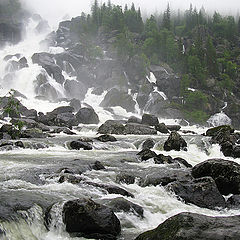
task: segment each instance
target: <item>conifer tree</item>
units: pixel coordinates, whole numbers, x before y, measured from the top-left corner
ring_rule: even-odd
[[[214,77],[218,77],[219,75],[219,71],[218,67],[216,54],[216,50],[213,44],[211,37],[209,36],[207,40],[206,47],[206,60],[208,72],[209,75]]]
[[[171,26],[170,13],[170,8],[169,3],[168,3],[166,11],[164,12],[163,21],[163,28],[165,28],[169,30],[170,30]]]

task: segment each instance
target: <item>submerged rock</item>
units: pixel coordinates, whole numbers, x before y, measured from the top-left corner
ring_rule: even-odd
[[[96,138],[98,140],[102,142],[116,142],[117,140],[115,137],[107,134],[103,135],[102,135]]]
[[[240,232],[238,224],[240,220],[240,216],[220,217],[212,217],[198,214],[194,213],[180,213],[168,219],[161,224],[156,228],[152,230],[146,232],[138,236],[135,240],[194,240],[226,240],[224,239],[235,240],[240,239]]]
[[[62,215],[63,217],[63,221],[66,226],[66,231],[70,233],[79,233],[79,235],[84,237],[110,240],[111,239],[116,239],[116,237],[121,231],[121,227],[120,222],[116,216],[111,209],[103,205],[99,204],[95,202],[90,199],[75,199],[77,200],[72,200],[65,203],[63,207],[63,211]]]
[[[144,149],[150,149],[154,147],[155,143],[155,141],[153,139],[149,138],[147,139],[143,142],[142,147]]]
[[[238,163],[231,161],[220,159],[210,159],[198,164],[193,167],[192,172],[193,177],[198,178],[205,177],[203,176],[208,176],[212,177],[215,181],[218,188],[221,194],[226,195],[231,194],[229,193],[236,194],[240,194],[240,166]]]
[[[224,208],[226,205],[225,200],[218,190],[216,185],[214,181],[211,177],[205,177],[201,178],[186,182],[177,181],[169,184],[168,183],[167,188],[171,190],[182,199],[187,203],[191,203],[204,208],[215,209],[216,207],[220,207]]]
[[[117,197],[119,198],[115,198],[108,201],[106,201],[106,205],[111,208],[114,212],[121,212],[121,211],[129,213],[130,212],[142,218],[143,218],[143,215],[144,211],[142,207],[127,200],[122,197]]]
[[[80,149],[87,150],[91,150],[93,149],[92,145],[86,142],[78,141],[74,141],[70,142],[70,145],[71,149],[80,150]]]
[[[185,140],[175,131],[172,131],[169,137],[165,143],[164,144],[164,150],[167,151],[176,150],[174,151],[186,150],[187,148],[187,144]]]

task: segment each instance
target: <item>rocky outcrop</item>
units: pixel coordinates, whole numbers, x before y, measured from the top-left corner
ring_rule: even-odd
[[[65,80],[63,75],[62,74],[62,69],[55,63],[54,59],[54,55],[49,53],[43,52],[41,53],[37,53],[33,54],[32,59],[33,63],[35,63],[41,66],[45,69],[49,76],[52,76],[58,83],[62,84],[64,81]]]
[[[121,122],[114,120],[108,120],[98,128],[98,133],[103,134],[117,134],[119,135],[124,134],[125,126]]]
[[[180,213],[168,219],[161,224],[156,228],[152,230],[146,232],[138,236],[135,240],[187,240],[191,239],[198,240],[225,240],[223,239],[235,240],[240,238],[240,233],[238,223],[240,220],[240,216],[220,217],[212,217],[198,214],[194,213]]]
[[[135,110],[135,102],[130,95],[115,88],[113,88],[108,92],[103,100],[100,105],[100,106],[105,107],[109,107],[120,106],[125,109],[129,112],[134,112]]]
[[[221,151],[223,152],[224,156],[227,156],[236,158],[240,157],[240,147],[236,144],[238,140],[240,137],[238,133],[234,133],[234,129],[231,126],[227,125],[224,125],[220,126],[208,129],[206,133],[207,136],[211,136],[211,143],[216,144],[216,143],[220,145],[221,147]]]
[[[187,144],[185,140],[175,131],[172,131],[169,137],[165,143],[164,144],[164,150],[167,151],[176,150],[174,151],[186,150],[187,148]]]
[[[78,199],[70,201],[64,203],[62,217],[63,215],[63,221],[66,226],[66,231],[70,233],[78,233],[85,237],[90,238],[104,239],[109,240],[116,239],[116,237],[121,231],[120,221],[118,219],[111,209],[103,205],[99,204],[95,202],[90,199]]]
[[[157,134],[157,131],[149,126],[141,124],[133,123],[128,123],[124,125],[124,124],[118,121],[112,120],[107,120],[106,122],[99,127],[98,132],[102,134],[114,134],[123,135],[127,134],[144,135],[152,135]]]
[[[167,188],[171,190],[178,196],[187,203],[191,203],[204,208],[214,209],[218,207],[220,207],[224,208],[226,205],[225,200],[221,194],[220,193],[214,181],[211,177],[205,177],[201,178],[198,178],[198,179],[186,182],[182,182],[178,181],[171,183],[167,185]]]
[[[240,165],[235,162],[221,159],[211,159],[203,162],[194,166],[192,170],[192,174],[195,178],[199,178],[203,177],[208,176],[212,177],[215,181],[218,188],[221,194],[226,195],[231,194],[229,193],[235,194],[239,194],[240,192]]]

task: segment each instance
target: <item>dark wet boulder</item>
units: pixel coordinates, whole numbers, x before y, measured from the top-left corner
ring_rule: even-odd
[[[121,211],[128,213],[132,213],[142,218],[143,218],[143,215],[144,211],[142,207],[125,199],[122,197],[117,197],[119,198],[110,199],[112,200],[105,201],[107,206],[111,208],[114,212],[123,212]]]
[[[125,128],[125,127],[121,122],[114,120],[107,120],[106,122],[101,125],[98,129],[98,133],[103,134],[115,134],[119,135],[124,134]]]
[[[162,223],[156,228],[141,234],[134,240],[194,240],[226,240],[224,239],[232,240],[236,240],[240,238],[240,232],[238,224],[240,220],[240,216],[220,217],[212,217],[198,214],[194,213],[184,213],[184,212],[171,217]]]
[[[155,124],[155,129],[160,132],[163,133],[167,134],[168,132],[169,134],[169,131],[167,127],[164,123],[160,123],[156,125]]]
[[[116,142],[117,140],[115,137],[107,134],[103,134],[105,135],[102,135],[96,138],[98,141],[105,142]]]
[[[17,139],[21,136],[21,132],[12,125],[8,124],[4,124],[0,129],[0,138],[3,139]]]
[[[135,176],[131,175],[132,174],[125,173],[121,172],[123,173],[119,173],[116,177],[116,182],[118,183],[133,184],[134,184],[135,180]]]
[[[181,128],[181,126],[179,125],[166,125],[168,130],[171,131],[179,131]]]
[[[51,114],[56,115],[64,113],[72,113],[74,110],[74,108],[70,106],[63,106],[59,107],[48,113]]]
[[[86,142],[78,141],[79,140],[70,142],[70,145],[71,149],[80,150],[80,149],[87,150],[91,150],[93,149],[92,145]]]
[[[110,194],[118,194],[123,196],[130,197],[134,198],[134,195],[124,189],[114,185],[110,185],[97,183],[89,182],[84,182],[87,184],[101,189],[105,191]]]
[[[178,162],[182,165],[188,168],[192,168],[192,165],[188,163],[185,159],[178,157],[176,158],[173,159],[173,160]]]
[[[121,231],[121,227],[120,222],[116,216],[111,209],[103,205],[99,204],[95,202],[90,199],[75,199],[77,200],[72,200],[65,203],[63,207],[63,214],[62,212],[63,221],[66,226],[66,231],[70,233],[79,233],[84,237],[91,238],[104,239],[109,240],[116,239],[116,237]]]
[[[240,166],[238,163],[231,161],[220,159],[210,159],[198,164],[193,167],[192,172],[193,177],[198,178],[205,177],[203,176],[208,176],[212,177],[215,181],[218,188],[221,194],[226,195],[231,194],[229,193],[235,194],[239,194],[240,192]]]
[[[149,150],[151,149],[146,148],[142,150],[138,153],[136,154],[140,157],[141,161],[145,161],[152,158],[157,158],[157,154],[153,151]]]
[[[141,177],[140,186],[144,187],[153,185],[154,186],[160,185],[165,186],[170,183],[176,181],[189,181],[193,179],[193,178],[191,175],[191,171],[187,169],[183,169],[179,168],[175,169],[172,169],[168,167],[163,167],[156,170],[152,170],[150,169]]]
[[[91,169],[96,170],[102,170],[106,169],[102,163],[98,161],[95,161],[94,164],[92,164],[90,165]]]
[[[85,108],[81,108],[76,114],[76,116],[78,123],[91,124],[98,124],[99,122],[99,118],[97,114],[96,113],[93,108],[89,108],[83,107]]]
[[[155,116],[151,114],[143,114],[142,118],[142,122],[140,123],[151,126],[155,126],[159,124],[158,118]]]
[[[167,185],[167,188],[173,191],[173,192],[187,203],[191,203],[204,208],[214,209],[218,207],[220,207],[224,208],[226,205],[225,200],[219,191],[214,180],[210,177],[202,177],[204,178],[199,178],[191,181],[185,182],[178,181],[171,183]]]
[[[134,123],[127,123],[125,126],[124,134],[125,132],[125,134],[142,135],[156,135],[157,133],[157,131],[153,128],[147,125],[140,124]]]
[[[41,66],[45,69],[49,76],[52,76],[58,83],[63,84],[65,80],[63,74],[62,76],[62,71],[60,67],[55,63],[54,55],[49,53],[44,52],[40,53],[34,53],[32,57],[32,62]]]
[[[149,138],[145,140],[142,144],[142,148],[145,149],[150,149],[154,147],[155,143],[155,141],[153,139]]]
[[[21,137],[24,138],[45,138],[49,136],[48,134],[44,133],[41,129],[37,128],[31,128],[29,129],[23,130],[21,133]]]
[[[162,155],[164,154],[158,154],[160,155],[156,155],[158,156],[154,158],[154,162],[157,164],[170,164],[174,163],[174,161],[171,156],[167,155],[169,156]]]
[[[78,122],[76,117],[73,113],[69,112],[65,112],[67,113],[62,113],[57,115],[55,119],[55,122],[57,126],[70,127],[78,125]]]
[[[130,123],[136,123],[141,124],[142,119],[141,121],[141,119],[134,116],[131,116],[128,120],[127,122]]]
[[[220,126],[208,129],[206,132],[206,136],[211,136],[211,137],[215,136],[220,132],[226,132],[233,133],[234,131],[233,127],[229,125],[222,125]]]
[[[109,107],[120,106],[125,109],[129,112],[134,112],[135,108],[135,102],[132,98],[132,96],[125,92],[119,90],[115,88],[113,88],[107,93],[100,105],[102,107]]]
[[[186,150],[187,148],[187,144],[185,140],[175,131],[172,131],[169,137],[165,143],[164,144],[164,150],[167,151],[176,150],[174,151]]]

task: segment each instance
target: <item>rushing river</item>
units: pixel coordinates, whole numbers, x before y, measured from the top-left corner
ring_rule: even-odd
[[[194,126],[182,127],[182,130],[189,130],[197,132],[197,134],[182,134],[188,145],[188,151],[177,151],[163,152],[163,145],[168,136],[163,134],[152,136],[121,135],[115,136],[118,141],[111,143],[105,143],[94,141],[92,151],[77,150],[69,150],[68,142],[81,137],[96,138],[98,125],[81,125],[72,130],[77,134],[70,136],[63,134],[55,134],[52,138],[24,140],[29,143],[30,148],[0,151],[0,210],[7,219],[0,220],[0,239],[9,240],[53,240],[84,239],[82,238],[70,238],[62,221],[62,206],[65,201],[78,198],[90,198],[103,204],[106,200],[122,197],[144,208],[144,218],[139,217],[134,213],[116,212],[117,217],[121,220],[122,232],[118,239],[128,240],[133,239],[141,232],[154,228],[169,217],[181,212],[193,212],[213,216],[223,216],[240,214],[240,210],[227,210],[223,209],[215,210],[204,209],[191,204],[186,204],[160,185],[141,187],[136,180],[134,184],[118,184],[115,177],[120,173],[126,173],[137,172],[144,175],[150,174],[163,168],[167,171],[177,166],[173,165],[155,164],[152,159],[141,163],[136,154],[141,150],[142,143],[148,138],[154,139],[155,143],[153,150],[159,154],[169,155],[174,158],[181,157],[189,162],[193,166],[207,159],[214,158],[230,159],[223,156],[218,145],[211,145],[208,138],[201,135],[206,129]],[[9,89],[13,88],[28,96],[28,99],[20,99],[27,108],[34,108],[38,111],[46,112],[65,104],[64,102],[58,103],[52,103],[34,99],[33,79],[41,72],[41,67],[31,64],[31,55],[40,50],[38,43],[45,36],[33,34],[34,23],[31,23],[26,40],[15,46],[9,46],[1,51],[1,58],[8,54],[22,53],[28,60],[30,67],[19,71],[12,82],[6,84],[2,81],[2,92],[0,96],[4,96]],[[76,171],[75,175],[91,182],[118,186],[133,194],[135,198],[113,194],[109,194],[95,186],[82,183],[74,184],[67,182],[60,183],[59,178],[63,169],[84,170],[80,176]],[[101,96],[93,95],[91,89],[89,89],[83,102],[93,106],[99,116],[101,123],[109,119],[119,118],[126,119],[134,114],[128,113],[120,107],[113,107],[111,113],[98,106],[106,93],[105,91]],[[39,206],[49,202],[56,202],[51,211],[52,220],[49,230],[44,226],[44,209]],[[95,171],[87,167],[97,161],[101,162],[107,169]],[[5,74],[7,63],[0,59],[0,74]],[[64,97],[64,90],[51,79],[60,96]],[[18,208],[19,204],[26,207],[16,215],[11,211]],[[166,120],[160,118],[160,122],[171,123],[177,123],[174,119]],[[46,147],[37,149],[33,148],[39,144]],[[234,160],[240,164],[239,159]],[[138,111],[136,111],[135,116],[138,116]]]

